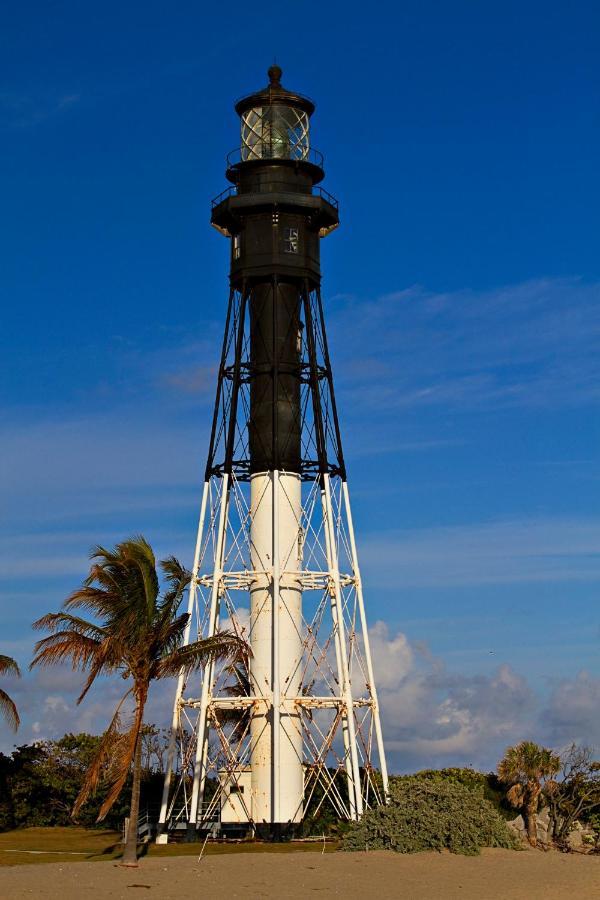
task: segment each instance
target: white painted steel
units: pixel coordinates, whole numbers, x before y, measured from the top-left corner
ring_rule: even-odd
[[[352,787],[354,788],[355,802],[354,818],[360,818],[363,811],[363,803],[360,785],[360,777],[351,684],[344,624],[343,596],[341,590],[337,548],[335,540],[335,533],[329,474],[323,474],[325,505],[325,531],[330,572],[332,581],[331,604],[334,627],[338,633],[340,646],[341,668],[339,672],[341,691],[345,706],[353,785],[349,785],[349,793],[352,797]]]
[[[208,496],[209,496],[209,481],[204,482],[192,571],[192,576],[189,587],[187,612],[188,616],[183,638],[183,645],[189,645],[191,628],[195,610],[197,591],[197,583]],[[172,773],[177,734],[180,722],[180,702],[185,683],[185,671],[183,668],[179,673],[173,709],[171,732],[167,754],[166,767],[159,820],[159,826],[165,825],[166,820],[169,791]],[[166,840],[160,842],[166,844]]]
[[[281,762],[281,674],[280,670],[281,662],[280,645],[281,631],[280,627],[281,581],[280,538],[280,499],[281,484],[278,469],[272,473],[272,535],[273,557],[272,596],[272,687],[273,691],[272,704],[272,759],[271,763],[272,773],[272,822],[281,823],[281,795],[279,774]]]
[[[327,577],[332,615],[333,634],[336,662],[336,670],[338,674],[338,683],[343,689],[341,641],[340,630],[337,623],[337,617],[338,603],[335,597],[332,573],[334,566],[331,551],[331,540],[327,524],[328,518],[328,510],[325,490],[321,489],[321,495],[322,515],[324,524],[327,565],[328,570]],[[335,698],[340,705],[342,734],[344,751],[344,764],[347,778],[350,815],[350,819],[356,819],[356,809],[354,781],[350,751],[350,745],[348,727],[348,717],[340,700]]]
[[[196,826],[199,801],[202,797],[206,775],[206,761],[208,746],[208,737],[207,716],[214,669],[214,663],[210,662],[204,669],[197,737],[197,741],[189,819],[190,825]],[[212,637],[217,629],[219,613],[219,593],[222,574],[228,513],[229,491],[229,476],[225,473],[222,480],[220,509],[216,545],[208,625],[205,637]]]
[[[358,602],[365,657],[369,682],[367,687],[372,699],[372,709],[384,795],[387,803],[389,799],[389,791],[388,774],[376,685],[373,669],[370,643],[365,610],[361,577],[359,568],[348,486],[345,480],[342,484],[343,496],[352,557],[352,563]]]
[[[222,824],[246,824],[253,815],[251,804],[251,773],[249,769],[235,771],[223,770],[219,772],[219,779],[221,791],[220,804],[220,820]]]
[[[250,696],[224,696],[222,683],[214,684],[219,668],[206,666],[200,696],[185,696],[185,681],[179,681],[172,724],[183,734],[183,709],[199,710],[195,732],[196,758],[190,799],[182,773],[179,784],[184,796],[185,819],[195,827],[200,809],[207,815],[203,802],[205,777],[219,768],[220,793],[211,799],[212,809],[220,810],[229,771],[232,785],[250,762],[250,787],[237,797],[236,814],[257,826],[302,821],[304,780],[303,760],[321,771],[317,777],[341,816],[358,819],[371,796],[372,781],[360,786],[359,743],[365,753],[365,765],[369,768],[371,739],[362,719],[355,719],[354,710],[370,708],[370,721],[382,771],[384,798],[388,790],[383,742],[347,484],[334,485],[326,475],[314,494],[321,515],[313,521],[309,498],[303,511],[300,477],[275,471],[251,477],[247,507],[243,505],[238,481],[213,479],[204,489],[189,605],[204,636],[217,632],[224,598],[231,615],[231,590],[250,592]],[[214,714],[217,709],[251,709],[250,746],[237,759]],[[327,591],[330,622],[329,636],[313,644],[313,623],[302,621],[302,591]],[[326,772],[328,746],[337,757],[333,742],[336,727],[341,729],[349,800],[348,807]],[[317,717],[301,716],[301,710],[334,710],[338,724],[332,732],[320,731]],[[335,650],[335,661],[322,656],[323,681],[305,672],[307,661],[323,654],[329,640]],[[352,675],[356,663],[365,679],[366,695],[353,698]],[[213,730],[222,756],[208,752],[209,729]],[[169,816],[167,781],[161,811],[161,823]],[[194,595],[206,588],[205,607],[200,611]],[[215,550],[202,564],[199,557],[209,542]],[[205,521],[210,515],[211,542],[202,536]],[[244,516],[247,509],[250,531],[235,518]],[[358,634],[347,632],[355,616]],[[171,770],[176,743],[172,736]],[[331,687],[331,694],[313,688]],[[320,546],[322,557],[315,556],[315,546]],[[313,544],[307,544],[307,534],[313,534]],[[242,558],[238,553],[242,543],[246,550]]]
[[[303,811],[302,733],[299,712],[294,700],[301,694],[302,622],[301,561],[299,533],[301,513],[301,480],[299,475],[281,472],[257,473],[251,477],[251,541],[250,554],[253,573],[250,588],[250,675],[253,692],[269,702],[256,708],[251,724],[252,805],[255,824],[301,822]]]

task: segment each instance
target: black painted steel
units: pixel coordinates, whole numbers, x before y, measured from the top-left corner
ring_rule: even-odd
[[[246,481],[252,473],[277,470],[300,473],[305,480],[321,473],[345,474],[320,291],[320,239],[339,224],[337,200],[315,185],[324,177],[321,158],[308,151],[304,159],[277,157],[228,160],[227,177],[234,184],[212,202],[211,223],[231,240],[230,294],[206,476],[228,473]],[[236,109],[240,115],[259,105],[269,129],[276,114],[265,116],[264,108],[272,103],[310,115],[315,108],[311,101],[281,87],[279,67],[271,67],[269,87],[237,102]],[[284,153],[285,140],[279,135],[277,153]]]

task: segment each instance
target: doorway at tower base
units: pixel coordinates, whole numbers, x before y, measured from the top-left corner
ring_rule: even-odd
[[[302,506],[300,474],[274,471],[251,475],[251,506],[250,551],[253,574],[250,590],[250,673],[251,693],[258,698],[251,718],[251,783],[253,818],[258,835],[284,829],[301,822],[303,815],[303,742],[301,718],[297,700],[301,697],[303,648],[302,633],[302,592],[301,588],[302,536],[301,524]]]

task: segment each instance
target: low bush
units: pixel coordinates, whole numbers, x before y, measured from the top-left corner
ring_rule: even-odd
[[[410,776],[395,781],[391,786],[391,801],[389,805],[367,810],[360,821],[349,828],[343,840],[343,849],[347,851],[389,849],[403,853],[447,849],[454,853],[477,855],[482,847],[500,847],[517,850],[518,842],[498,812],[480,791],[470,789],[459,782],[439,779],[429,779]]]
[[[421,770],[411,776],[392,776],[390,781],[396,783],[408,777],[412,777],[432,781],[440,781],[458,783],[469,789],[477,792],[490,802],[501,816],[507,820],[512,820],[516,817],[514,809],[506,799],[506,788],[499,780],[498,776],[494,773],[485,773],[477,771],[469,767],[449,767],[441,769]]]

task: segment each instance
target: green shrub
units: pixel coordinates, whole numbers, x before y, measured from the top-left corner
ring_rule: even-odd
[[[496,810],[480,791],[471,789],[456,781],[410,776],[393,781],[391,785],[391,803],[387,806],[367,810],[360,821],[350,827],[343,840],[343,849],[348,851],[361,850],[389,849],[404,853],[447,849],[454,853],[477,855],[483,846],[517,849],[518,842]]]
[[[450,767],[436,770],[422,770],[410,776],[391,776],[390,783],[397,783],[404,779],[413,777],[419,779],[457,783],[477,792],[490,802],[504,819],[512,821],[515,817],[515,810],[506,800],[506,787],[500,783],[498,776],[494,773],[485,773],[479,772],[469,767]]]

